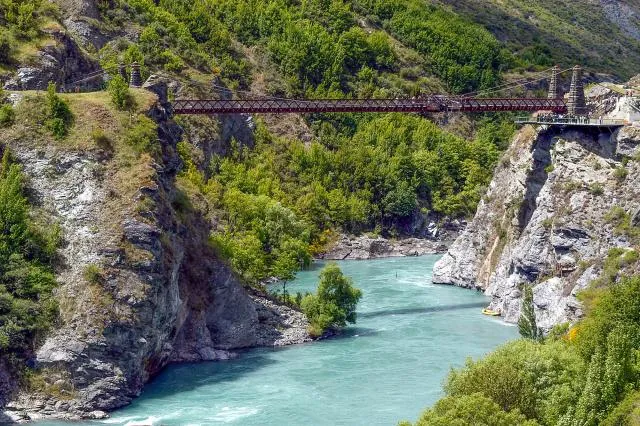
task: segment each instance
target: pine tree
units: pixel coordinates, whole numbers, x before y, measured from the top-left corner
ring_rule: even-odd
[[[537,327],[533,299],[533,293],[532,286],[526,285],[524,288],[524,296],[522,302],[521,313],[518,322],[519,332],[522,337],[534,340],[541,340],[543,336],[541,330]]]

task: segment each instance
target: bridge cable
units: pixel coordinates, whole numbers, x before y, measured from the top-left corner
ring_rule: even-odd
[[[551,68],[532,74],[535,76],[544,74],[543,76],[532,80],[531,76],[506,83],[484,90],[480,90],[472,92],[468,92],[458,96],[452,95],[447,97],[451,98],[462,97],[475,97],[480,94],[484,95],[522,87],[535,82],[544,80],[549,78],[548,71],[553,70]],[[257,95],[254,93],[249,91],[238,89],[231,89],[220,85],[212,84],[212,88],[219,93],[229,93],[233,95],[247,94],[254,98],[257,97],[262,100],[286,101],[288,102],[293,101],[305,103],[310,103],[320,100],[318,99],[306,99],[286,98],[261,94]],[[572,70],[572,67],[557,72],[560,74]],[[337,100],[363,100],[361,99],[350,99],[334,99]]]
[[[528,81],[533,77],[540,75],[544,75],[547,79],[549,75],[548,72],[553,69],[549,67],[549,69],[534,73],[530,76],[519,79],[498,85],[484,90],[480,90],[469,92],[464,93],[458,96],[466,97],[479,94],[490,90],[494,90],[505,86],[509,86],[519,82]]]
[[[530,80],[520,83],[511,83],[504,85],[505,87],[498,86],[494,89],[489,89],[482,91],[476,92],[484,95],[499,92],[506,90],[513,89],[526,86],[528,84],[547,79],[549,77],[547,76],[536,79]],[[562,73],[572,69],[573,68],[569,68],[558,72]]]

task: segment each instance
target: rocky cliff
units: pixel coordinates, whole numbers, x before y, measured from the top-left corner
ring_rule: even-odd
[[[157,125],[157,155],[135,154],[118,140],[126,131],[117,127],[128,121],[109,107],[109,101],[96,96],[75,95],[71,98],[77,124],[65,143],[57,142],[40,132],[37,120],[27,120],[28,115],[37,110],[38,96],[26,95],[17,105],[17,123],[0,135],[0,145],[7,146],[22,165],[29,180],[29,191],[38,211],[60,225],[64,238],[58,269],[59,288],[56,295],[61,311],[60,324],[36,353],[36,373],[29,379],[29,389],[7,405],[5,415],[13,419],[32,419],[48,416],[69,418],[106,416],[105,412],[127,404],[139,394],[144,384],[170,362],[213,360],[231,358],[235,349],[257,346],[274,346],[308,341],[307,322],[301,313],[279,305],[254,292],[249,292],[218,257],[208,242],[210,225],[174,184],[182,164],[175,148],[184,130],[169,118],[163,105],[139,90],[136,98],[148,101],[147,114]],[[97,147],[78,136],[89,138],[90,127],[99,125],[106,134],[96,137]]]
[[[434,282],[481,289],[492,298],[491,307],[500,310],[506,321],[515,322],[519,318],[522,285],[533,284],[535,311],[539,326],[547,330],[555,324],[574,320],[583,315],[576,294],[600,274],[609,249],[616,247],[631,247],[636,244],[634,226],[640,225],[640,192],[638,188],[638,175],[640,171],[640,128],[626,127],[613,131],[541,128],[524,127],[517,135],[497,166],[494,177],[472,221],[434,268]]]

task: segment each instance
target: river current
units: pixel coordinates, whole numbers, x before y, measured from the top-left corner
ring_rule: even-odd
[[[462,366],[467,357],[477,358],[504,342],[517,337],[517,329],[480,313],[487,300],[482,294],[461,288],[431,284],[431,273],[437,255],[364,261],[345,261],[337,263],[364,293],[358,308],[358,322],[338,337],[323,341],[277,349],[256,349],[243,352],[236,360],[171,366],[147,386],[140,397],[129,406],[113,413],[111,419],[90,424],[216,425],[394,425],[403,418],[414,422],[422,411],[442,396],[442,383],[451,367]],[[311,270],[300,272],[296,280],[287,286],[289,291],[314,291],[323,262],[318,262]],[[60,425],[48,422],[41,425]]]

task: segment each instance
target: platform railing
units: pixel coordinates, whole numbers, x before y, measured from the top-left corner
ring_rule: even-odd
[[[617,119],[580,117],[568,117],[545,115],[539,115],[537,116],[521,116],[516,118],[515,122],[519,124],[547,124],[552,125],[601,126],[605,127],[608,126],[623,126],[628,124],[625,120]]]

